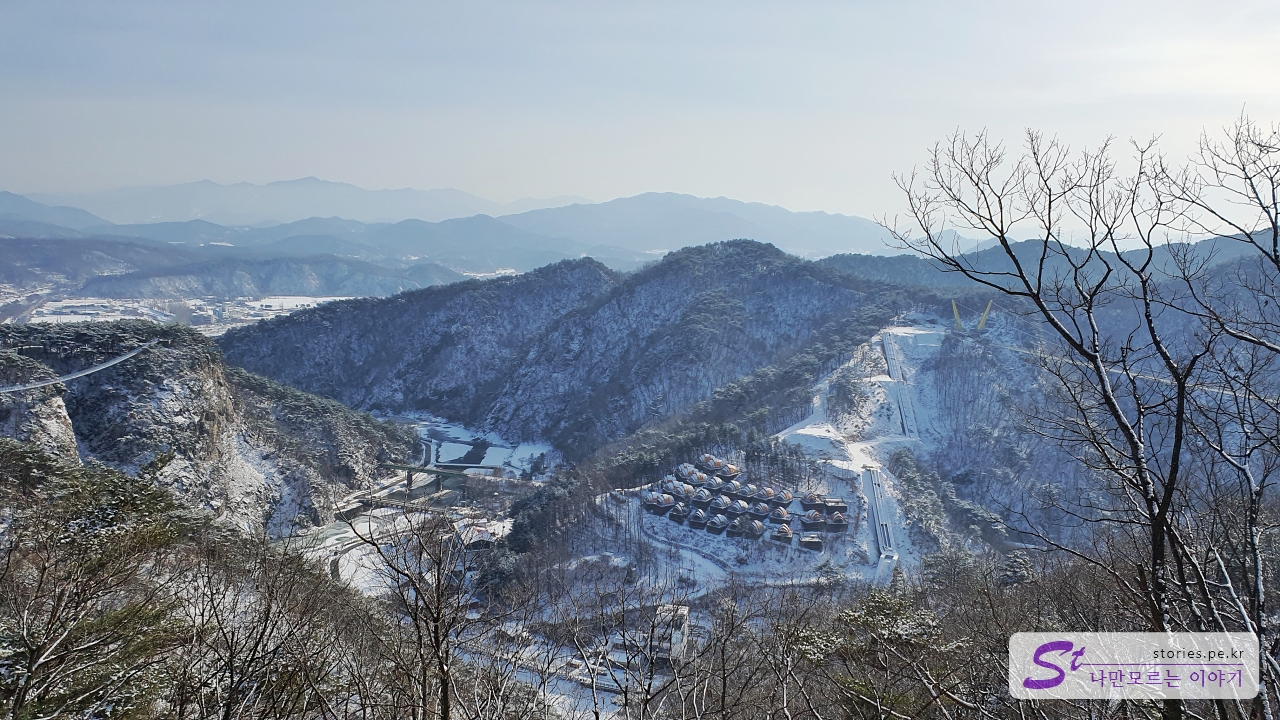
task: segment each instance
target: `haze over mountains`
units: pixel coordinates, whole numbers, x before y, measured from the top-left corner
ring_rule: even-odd
[[[501,218],[506,223],[541,234],[568,238],[590,244],[606,244],[644,252],[666,251],[723,240],[743,238],[770,243],[789,253],[803,257],[816,258],[844,252],[888,254],[897,252],[886,245],[888,233],[877,224],[864,218],[819,212],[792,212],[783,208],[759,203],[747,203],[722,197],[702,198],[674,193],[648,193],[591,205],[577,204],[561,208],[537,210]]]
[[[393,222],[413,218],[432,222],[480,214],[501,215],[591,201],[576,195],[544,199],[527,198],[508,203],[499,203],[456,189],[399,189],[369,190],[349,184],[308,177],[259,185],[247,183],[225,185],[206,180],[167,186],[130,187],[83,193],[29,194],[30,199],[49,205],[68,205],[85,209],[115,224],[177,222],[198,219],[225,225],[253,225],[287,223],[311,217],[338,216],[364,222]]]
[[[498,203],[458,190],[367,190],[348,184],[305,178],[258,185],[243,183],[224,185],[206,181],[163,187],[126,188],[78,194],[34,194],[24,197],[7,193],[0,200],[0,215],[93,233],[160,238],[162,228],[140,229],[155,224],[197,221],[236,229],[236,233],[319,218],[339,218],[356,223],[276,231],[278,236],[306,234],[334,236],[361,231],[357,224],[378,225],[414,220],[433,223],[482,215],[499,218],[506,225],[541,236],[546,249],[556,248],[577,257],[585,247],[605,246],[652,254],[704,243],[743,238],[772,243],[785,251],[811,258],[846,252],[888,254],[884,229],[864,218],[819,212],[792,212],[780,207],[721,198],[702,198],[674,193],[649,193],[597,203],[576,196]],[[187,241],[180,237],[165,237],[165,241]]]
[[[20,223],[39,224],[64,227],[75,230],[80,230],[90,227],[108,224],[107,220],[75,207],[57,206],[50,206],[10,192],[0,191],[0,222],[4,222],[9,227]]]
[[[0,262],[0,281],[21,292],[54,285],[62,295],[118,298],[233,297],[285,294],[324,296],[378,296],[455,281],[467,275],[525,272],[560,261],[591,257],[615,271],[634,271],[677,249],[742,238],[768,243],[789,254],[823,261],[861,278],[922,285],[970,285],[963,277],[941,274],[928,261],[912,256],[893,256],[882,227],[862,218],[817,212],[793,212],[775,206],[669,193],[650,193],[606,202],[539,209],[496,217],[484,214],[434,221],[413,218],[390,222],[365,222],[331,215],[262,226],[224,225],[202,219],[118,225],[79,207],[47,205],[13,193],[0,192],[0,237],[7,247]],[[260,186],[320,209],[327,194],[346,202],[369,197],[389,208],[394,197],[341,184],[310,179]],[[1234,242],[1212,249],[1217,262],[1231,259],[1241,252]],[[988,243],[960,239],[973,246],[975,262],[993,254]],[[258,186],[221,186],[207,182],[210,187],[240,191]],[[158,203],[174,188],[159,188]],[[252,209],[261,199],[251,199],[240,207]]]
[[[528,271],[564,260],[592,257],[615,271],[633,271],[681,248],[742,238],[769,243],[786,252],[810,259],[848,253],[882,255],[891,253],[884,230],[867,219],[821,212],[793,212],[776,206],[670,193],[650,193],[598,203],[572,197],[497,203],[457,190],[367,190],[348,184],[306,178],[275,183],[222,185],[206,181],[166,187],[128,188],[75,195],[20,195],[0,191],[0,238],[9,245],[0,272],[18,292],[55,288],[59,295],[150,298],[190,294],[233,297],[263,293],[354,295],[384,295],[476,275]]]

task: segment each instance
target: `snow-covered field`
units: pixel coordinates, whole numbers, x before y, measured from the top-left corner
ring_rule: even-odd
[[[94,321],[103,322],[133,318],[139,318],[162,322],[172,321],[173,316],[156,308],[154,302],[119,300],[95,298],[72,299],[56,300],[45,303],[31,313],[27,322],[57,324]]]
[[[303,544],[313,557],[336,563],[331,569],[341,578],[364,592],[375,594],[384,590],[385,579],[378,573],[379,564],[365,538],[380,538],[394,535],[397,530],[407,527],[413,515],[400,509],[380,507],[367,510],[348,522],[340,519],[324,527],[314,529],[293,541]],[[424,442],[424,447],[439,448],[440,458],[446,462],[460,457],[472,449],[471,442],[480,438],[491,444],[474,464],[501,467],[508,478],[516,478],[532,470],[535,459],[542,455],[554,461],[559,459],[549,445],[532,443],[509,444],[495,434],[478,432],[425,413],[412,413],[388,418],[413,425]],[[499,536],[510,530],[511,520],[495,521],[487,519],[478,511],[464,507],[443,507],[438,510],[447,514],[463,534],[488,532]],[[375,497],[405,494],[404,473],[399,473],[371,491]],[[435,458],[428,458],[424,456],[418,460],[423,464],[435,463]],[[469,472],[484,473],[489,471],[477,469]]]
[[[472,443],[479,438],[490,444],[483,456],[473,464],[499,466],[518,474],[531,471],[538,456],[544,456],[549,465],[559,462],[559,455],[547,443],[511,443],[495,434],[476,431],[424,412],[413,412],[395,416],[390,419],[413,424],[424,442],[438,449],[439,461],[444,462],[456,461],[472,449]]]
[[[350,299],[350,297],[275,296],[270,296],[255,300],[242,301],[245,306],[256,310],[285,310],[289,311],[313,307],[326,302]]]
[[[348,299],[343,297],[273,296],[259,299],[243,298],[225,301],[197,298],[176,300],[101,298],[94,297],[35,301],[38,305],[16,318],[7,318],[4,322],[21,322],[59,324],[78,322],[107,322],[124,319],[146,319],[161,323],[188,322],[204,335],[217,336],[232,328],[254,323],[260,320],[289,314],[298,310],[313,307],[330,301]],[[0,304],[21,298],[0,286]],[[178,306],[185,306],[184,314],[190,317],[184,320],[175,315]]]

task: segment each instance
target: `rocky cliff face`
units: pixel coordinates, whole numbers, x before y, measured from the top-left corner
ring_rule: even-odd
[[[147,471],[195,506],[206,508],[242,527],[263,527],[277,535],[295,525],[330,521],[335,499],[374,479],[381,459],[417,459],[417,440],[409,433],[332,402],[301,393],[225,365],[213,342],[190,330],[141,322],[99,324],[0,326],[0,348],[5,348],[10,375],[21,382],[73,372],[119,355],[157,337],[162,343],[139,355],[98,373],[5,399],[11,420],[0,422],[3,434],[103,463],[131,474]]]
[[[78,450],[74,431],[62,397],[65,388],[59,384],[28,390],[0,394],[0,436],[9,437],[32,444],[45,452],[71,459],[78,459]],[[0,386],[20,385],[52,379],[57,377],[47,366],[12,352],[0,352]]]
[[[653,419],[684,411],[730,381],[772,364],[820,339],[820,329],[845,317],[865,302],[868,283],[751,241],[734,241],[682,250],[635,274],[618,276],[590,259],[565,262],[512,278],[406,293],[387,299],[336,303],[227,333],[220,341],[229,362],[301,389],[333,397],[355,407],[394,410],[426,410],[515,439],[548,439],[570,458],[579,457]]]

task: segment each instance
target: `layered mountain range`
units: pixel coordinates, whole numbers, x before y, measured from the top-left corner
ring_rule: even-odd
[[[45,204],[76,206],[116,223],[181,222],[196,219],[230,225],[255,225],[290,222],[311,217],[336,215],[366,222],[391,222],[411,218],[434,221],[480,214],[501,215],[591,201],[575,195],[542,199],[526,198],[507,203],[496,202],[456,189],[419,190],[410,188],[370,190],[346,183],[307,178],[258,184],[246,183],[222,184],[206,180],[167,186],[141,186],[79,193],[33,194],[29,198]]]
[[[336,255],[304,255],[297,257],[276,257],[237,253],[230,248],[214,245],[186,247],[126,240],[91,238],[69,239],[0,238],[5,260],[0,261],[0,282],[21,289],[55,286],[61,295],[110,298],[132,298],[255,297],[273,295],[337,296],[384,296],[407,290],[458,281],[466,277],[437,263],[422,262],[394,268]]]
[[[818,212],[792,212],[775,206],[667,193],[652,193],[600,203],[578,202],[555,207],[462,203],[430,209],[423,197],[450,196],[458,191],[367,191],[341,184],[307,179],[263,186],[220,186],[212,183],[145,189],[77,196],[34,196],[52,202],[83,202],[117,220],[129,219],[119,225],[76,206],[43,204],[27,197],[0,191],[0,244],[17,248],[0,261],[0,274],[24,278],[19,288],[72,282],[57,267],[68,262],[64,256],[100,251],[116,259],[140,253],[121,244],[149,245],[150,261],[105,263],[102,274],[121,275],[107,284],[114,296],[150,297],[157,293],[203,292],[204,296],[243,290],[279,294],[380,295],[421,286],[398,272],[428,262],[463,274],[480,275],[529,270],[566,259],[591,257],[615,270],[632,271],[680,247],[744,238],[771,243],[789,253],[812,258],[853,251],[880,255],[889,250],[884,229],[862,218]],[[411,282],[371,281],[362,289],[337,289],[344,281],[312,282],[313,290],[263,285],[264,276],[326,275],[299,265],[303,259],[314,265],[319,257],[364,261],[384,268],[333,270],[339,275],[382,275]],[[241,208],[247,215],[162,210],[183,197],[193,203],[206,191],[216,197],[218,207]],[[242,271],[258,279],[227,281],[227,259],[243,262],[278,261],[269,271],[247,267]],[[277,207],[288,222],[266,222],[255,208]],[[43,241],[44,256],[35,257],[30,246],[33,240]],[[153,203],[157,212],[118,209]],[[157,269],[179,268],[170,279]],[[439,273],[429,281],[438,283],[451,278]],[[95,264],[80,263],[88,272]],[[60,287],[74,294],[78,287]]]

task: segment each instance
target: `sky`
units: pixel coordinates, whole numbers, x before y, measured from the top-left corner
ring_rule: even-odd
[[[1173,158],[1187,154],[1204,128],[1214,132],[1244,111],[1264,123],[1280,121],[1280,89],[1274,45],[1280,22],[1270,3],[1108,2],[752,2],[360,2],[0,2],[0,189],[18,192],[69,192],[203,180],[259,183],[310,176],[373,188],[458,188],[496,201],[568,195],[604,200],[652,191],[670,191],[874,217],[900,212],[904,203],[891,178],[925,162],[928,148],[952,132],[986,130],[1016,147],[1027,127],[1041,130],[1077,147],[1156,136]]]

